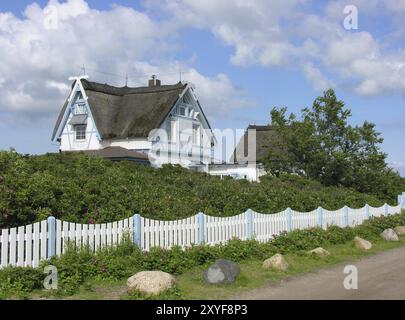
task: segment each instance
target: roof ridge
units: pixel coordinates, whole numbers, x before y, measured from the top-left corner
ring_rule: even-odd
[[[121,96],[128,95],[143,93],[154,93],[165,92],[179,89],[186,86],[186,83],[179,82],[175,84],[157,86],[151,87],[147,86],[135,87],[127,87],[129,86],[119,87],[113,86],[106,83],[104,84],[96,82],[89,81],[84,79],[82,81],[84,89],[90,91],[101,92],[117,96]]]

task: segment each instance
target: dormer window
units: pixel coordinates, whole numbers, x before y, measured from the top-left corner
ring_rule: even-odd
[[[180,106],[179,109],[179,115],[184,116],[186,115],[186,108],[182,106]]]

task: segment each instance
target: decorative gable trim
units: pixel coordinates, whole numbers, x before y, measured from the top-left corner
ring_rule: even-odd
[[[192,86],[190,83],[186,83],[186,86],[182,92],[180,93],[178,98],[171,109],[161,123],[160,126],[167,120],[169,116],[174,110],[178,105],[181,100],[188,91],[194,101],[195,105],[194,105],[198,111],[194,113],[194,119],[196,119],[200,112],[202,116],[205,123],[211,134],[216,144],[217,140],[213,132],[210,124],[201,106]]]
[[[74,103],[77,101],[74,99],[78,91],[83,95],[81,99],[85,104],[88,114],[93,120],[96,131],[96,136],[99,141],[101,141],[101,137],[99,133],[95,122],[91,112],[91,109],[88,103],[88,98],[86,94],[85,90],[81,82],[81,79],[87,79],[89,76],[82,76],[78,77],[72,77],[68,80],[75,80],[74,84],[69,96],[65,102],[67,105],[64,114],[54,137],[53,140],[55,142],[60,139],[70,114],[73,113]],[[86,118],[87,121],[87,115]]]

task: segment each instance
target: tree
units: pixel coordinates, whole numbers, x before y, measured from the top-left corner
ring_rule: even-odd
[[[317,180],[326,185],[340,185],[354,188],[359,191],[373,193],[382,197],[390,197],[400,192],[400,176],[387,166],[386,159],[386,154],[382,152],[380,146],[383,140],[380,134],[376,130],[374,124],[365,121],[362,126],[352,126],[347,122],[351,115],[351,111],[345,108],[344,101],[338,100],[333,89],[329,89],[321,96],[315,99],[311,108],[303,108],[300,120],[293,114],[286,116],[286,108],[272,108],[271,113],[271,123],[280,138],[277,147],[270,150],[265,160],[265,166],[271,174],[278,175],[283,172],[293,173]]]

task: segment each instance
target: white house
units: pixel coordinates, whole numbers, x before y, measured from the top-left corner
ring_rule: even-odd
[[[147,86],[134,88],[126,87],[116,87],[89,81],[84,77],[75,77],[72,85],[72,89],[59,114],[52,135],[52,141],[59,144],[61,152],[83,151],[87,153],[103,156],[114,160],[125,159],[141,162],[150,162],[154,165],[159,166],[163,163],[180,164],[187,167],[207,171],[216,141],[209,123],[195,94],[193,87],[188,83],[181,82],[171,85],[163,85],[154,75]]]

